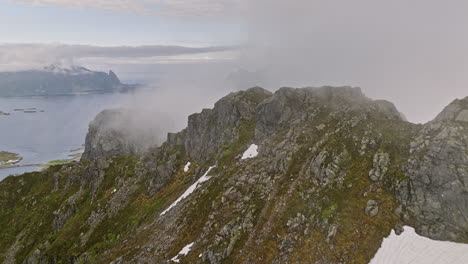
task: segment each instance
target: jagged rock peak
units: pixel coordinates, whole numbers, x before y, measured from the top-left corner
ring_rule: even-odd
[[[189,116],[188,125],[186,132],[185,148],[191,158],[200,160],[205,159],[214,152],[221,149],[221,145],[230,144],[237,137],[239,129],[241,125],[253,121],[255,116],[257,106],[266,99],[272,96],[272,93],[260,87],[255,87],[247,90],[229,94],[216,102],[213,109],[205,109],[200,113]]]
[[[455,100],[446,107],[444,109],[433,121],[438,122],[449,122],[453,121],[468,122],[468,97],[466,97],[462,99],[457,99]]]
[[[121,84],[121,81],[120,80],[115,73],[111,70],[109,72],[109,77],[111,82],[115,85],[117,85]]]

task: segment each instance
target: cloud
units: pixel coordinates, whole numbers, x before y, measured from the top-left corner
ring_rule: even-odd
[[[41,68],[49,64],[56,63],[64,65],[87,65],[92,67],[92,65],[133,64],[152,64],[175,63],[194,63],[230,60],[235,56],[236,47],[197,47],[199,48],[176,46],[147,46],[131,47],[127,46],[107,47],[84,45],[44,44],[4,44],[0,46],[0,71],[6,71],[25,70],[37,68]]]
[[[197,17],[218,17],[227,15],[238,9],[242,1],[240,0],[82,0],[78,1],[74,0],[8,0],[14,2],[37,5],[45,5],[62,7],[67,8],[92,9],[113,11],[141,13],[150,14],[172,16]]]
[[[467,96],[468,82],[468,60],[466,27],[468,19],[464,11],[468,9],[468,2],[461,0],[442,1],[438,0],[400,0],[388,1],[364,0],[342,1],[318,0],[137,0],[9,0],[18,2],[76,8],[87,8],[190,17],[214,17],[218,19],[226,14],[232,15],[239,11],[236,17],[247,27],[244,31],[247,41],[241,48],[239,61],[235,61],[237,49],[215,50],[186,50],[167,48],[168,50],[144,48],[105,48],[80,46],[53,48],[41,46],[29,47],[14,47],[12,53],[7,46],[0,47],[0,67],[5,64],[17,64],[32,57],[42,65],[47,61],[61,60],[89,64],[152,64],[156,63],[177,64],[231,59],[239,70],[229,76],[243,87],[258,85],[273,89],[283,86],[301,86],[344,85],[361,86],[369,97],[392,100],[412,121],[426,121],[432,118],[454,98]]]
[[[460,0],[441,1],[435,0],[399,0],[387,1],[365,0],[341,1],[319,0],[254,0],[249,2],[245,13],[249,48],[244,50],[239,67],[248,71],[246,75],[252,80],[251,84],[265,86],[274,89],[283,86],[349,85],[362,87],[368,97],[391,100],[413,121],[426,121],[431,119],[453,99],[468,96],[468,53],[466,48],[468,44],[466,29],[468,18],[463,11],[468,9],[468,2]]]

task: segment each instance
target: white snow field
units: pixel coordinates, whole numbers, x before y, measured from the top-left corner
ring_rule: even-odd
[[[187,172],[189,169],[191,165],[191,162],[187,162],[187,163],[184,168],[184,172]]]
[[[380,248],[369,264],[468,264],[468,244],[462,244],[450,242],[432,240],[428,238],[418,235],[412,227],[404,226],[404,232],[398,236],[392,229],[390,236],[385,238]]]
[[[207,176],[210,171],[215,167],[213,166],[207,170],[205,174],[201,177],[184,192],[181,196],[166,209],[160,214],[162,216],[175,206],[183,199],[190,195],[198,186],[200,184],[204,182],[209,180],[212,177]]]
[[[242,160],[256,157],[258,155],[257,148],[258,150],[258,146],[254,144],[252,144],[243,154],[242,158],[241,158]]]
[[[191,248],[192,247],[194,243],[189,243],[191,244],[186,245],[178,254],[171,259],[171,261],[178,263],[179,263],[180,260],[177,258],[181,255],[185,255],[184,256],[188,254],[190,252]]]

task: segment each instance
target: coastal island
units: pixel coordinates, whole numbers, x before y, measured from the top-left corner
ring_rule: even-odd
[[[126,92],[134,90],[140,85],[122,83],[113,71],[103,72],[93,71],[83,67],[73,66],[69,68],[65,68],[58,65],[51,65],[40,69],[11,72],[0,72],[0,97],[45,96],[70,95],[74,95],[95,93]],[[37,109],[16,109],[13,111],[21,111],[27,113],[35,113]]]
[[[0,168],[4,168],[9,167],[21,161],[22,159],[22,157],[18,154],[4,151],[0,151]]]

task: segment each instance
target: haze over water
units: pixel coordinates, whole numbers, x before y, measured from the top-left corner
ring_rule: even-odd
[[[119,107],[122,101],[129,94],[90,94],[90,95],[43,97],[0,98],[0,111],[12,113],[8,116],[0,115],[0,151],[7,151],[20,154],[24,159],[18,164],[27,164],[46,163],[51,160],[70,159],[71,150],[81,148],[84,144],[89,122],[101,111],[108,108]],[[11,174],[16,174],[41,169],[37,167],[17,167],[19,168],[0,169],[0,180]],[[24,113],[13,109],[37,108],[37,113]]]

